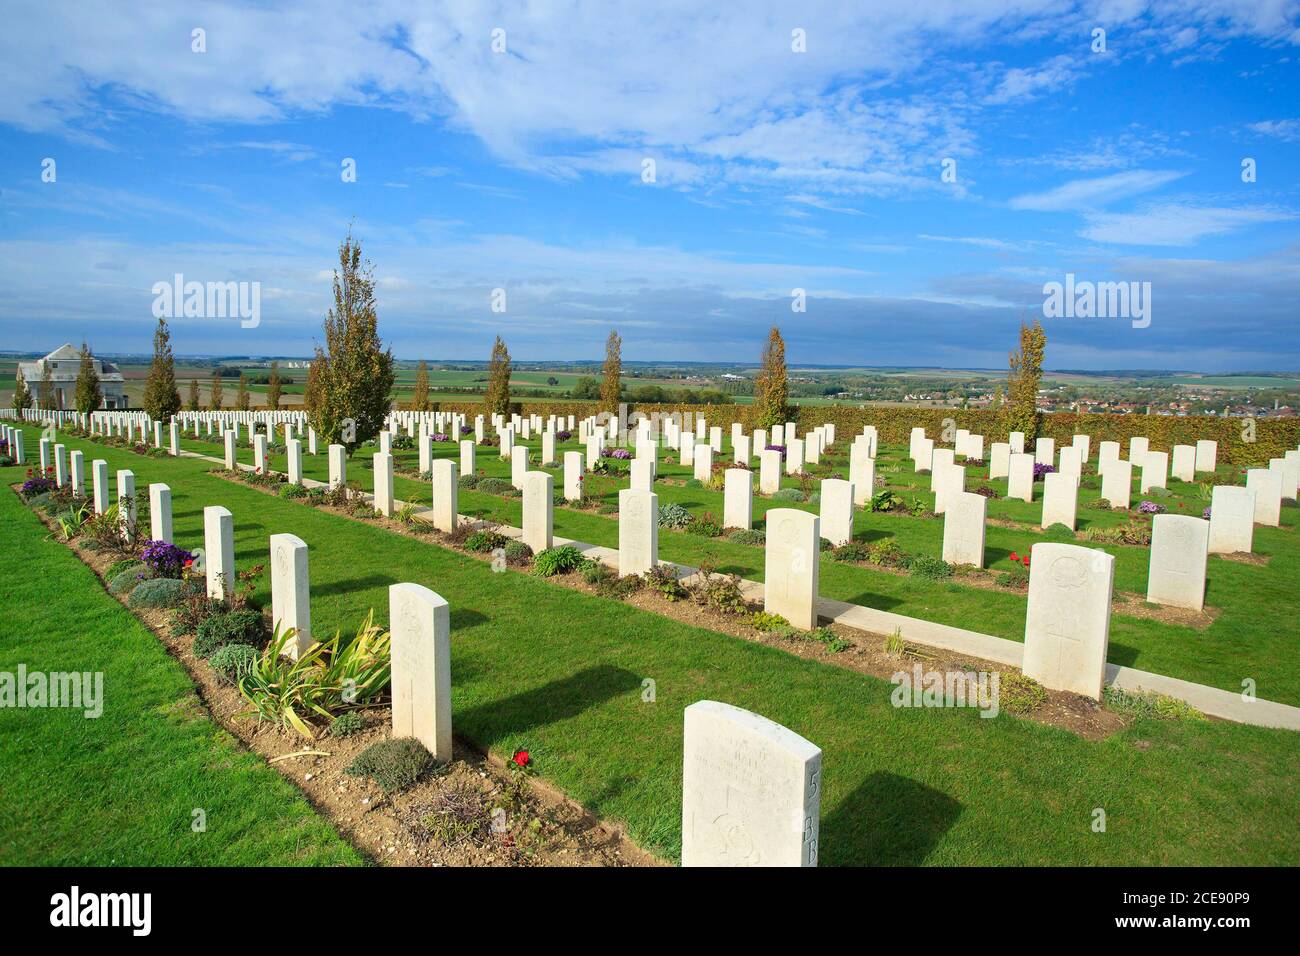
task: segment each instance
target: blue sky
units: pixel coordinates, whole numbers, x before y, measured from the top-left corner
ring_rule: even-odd
[[[381,331],[399,357],[485,359],[498,332],[521,360],[598,358],[610,327],[623,334],[627,360],[752,361],[772,323],[780,324],[795,363],[1003,367],[1020,321],[1041,314],[1045,281],[1151,282],[1151,325],[1121,319],[1047,319],[1049,368],[1300,369],[1300,2],[1084,2],[857,4],[313,4],[141,4],[130,17],[75,4],[9,5],[0,46],[0,349],[42,349],[87,337],[100,352],[147,350],[153,326],[153,284],[180,273],[193,282],[260,282],[260,324],[215,317],[174,319],[174,348],[185,354],[307,354],[320,333],[337,245],[351,222],[376,268]],[[791,311],[792,290],[806,290],[806,312]],[[1241,181],[1244,158],[1256,161],[1256,182]],[[493,289],[505,289],[505,313],[491,310]],[[356,160],[356,182],[343,182],[341,163]],[[207,51],[193,52],[193,29],[203,29]],[[56,181],[41,181],[45,159],[55,160]],[[943,160],[955,160],[956,182],[943,181]],[[806,52],[793,51],[793,30],[804,30]],[[655,161],[655,182],[642,181],[644,160]],[[504,30],[505,52],[493,51],[493,30]]]

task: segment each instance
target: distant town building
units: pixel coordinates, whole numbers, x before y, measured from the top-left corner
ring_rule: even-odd
[[[41,393],[41,383],[48,368],[53,387],[53,407],[63,409],[71,408],[75,405],[76,382],[80,369],[82,352],[67,342],[44,357],[31,362],[19,362],[19,368],[33,397],[39,402]],[[102,407],[106,409],[123,409],[127,407],[124,391],[124,378],[117,366],[96,357],[92,360],[100,381],[103,398]]]

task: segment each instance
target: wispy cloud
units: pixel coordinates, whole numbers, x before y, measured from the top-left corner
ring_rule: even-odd
[[[1073,180],[1046,192],[1021,195],[1010,200],[1009,204],[1012,209],[1039,211],[1060,211],[1093,209],[1159,188],[1184,176],[1184,172],[1168,170],[1162,171],[1135,170],[1098,178]]]

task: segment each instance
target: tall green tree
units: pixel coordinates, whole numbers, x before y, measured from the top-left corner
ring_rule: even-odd
[[[1036,318],[1032,326],[1021,323],[1018,350],[1009,354],[1009,370],[1007,382],[1007,402],[1005,408],[1005,430],[1023,432],[1028,442],[1037,436],[1040,423],[1040,416],[1037,410],[1037,395],[1041,379],[1047,335]]]
[[[485,403],[490,413],[505,415],[509,415],[510,395],[509,385],[511,372],[511,361],[509,353],[503,339],[498,335],[495,341],[488,367],[488,382]]]
[[[236,397],[236,408],[241,411],[247,411],[250,409],[251,401],[247,383],[247,378],[245,373],[241,371],[239,376]]]
[[[42,375],[38,387],[38,404],[42,409],[49,410],[53,409],[55,404],[55,393],[50,365],[47,361],[42,366]]]
[[[191,412],[199,410],[200,402],[199,386],[196,378],[191,378],[189,381],[188,391],[187,408]]]
[[[220,410],[223,405],[223,384],[219,368],[213,371],[210,387],[210,405],[213,410]]]
[[[314,358],[309,365],[304,386],[304,409],[310,419],[314,420],[317,410],[321,406],[324,383],[325,366],[327,361],[321,348],[316,346]]]
[[[75,390],[75,408],[83,414],[88,414],[100,407],[103,401],[102,387],[99,376],[95,369],[94,358],[87,343],[83,340],[81,356]]]
[[[788,386],[784,342],[777,326],[772,326],[761,359],[761,367],[755,382],[755,427],[770,428],[786,421],[788,412]]]
[[[391,393],[395,379],[391,349],[384,349],[377,328],[373,265],[362,257],[361,243],[349,232],[339,247],[339,265],[333,276],[334,304],[323,323],[325,342],[319,402],[309,418],[319,436],[328,442],[344,444],[350,452],[358,445],[378,435],[391,405]]]
[[[621,390],[621,338],[614,329],[610,331],[606,345],[606,355],[603,367],[603,377],[600,394],[600,407],[602,411],[617,413]]]
[[[15,389],[12,398],[12,408],[16,411],[21,411],[32,408],[33,398],[20,368],[16,375]]]
[[[272,361],[266,397],[266,407],[273,410],[279,410],[283,387],[279,371],[278,361]]]
[[[421,360],[418,365],[414,382],[411,408],[416,411],[430,411],[429,393],[430,389],[427,364],[425,360]]]
[[[170,340],[170,332],[164,319],[160,318],[154,334],[154,354],[145,385],[143,401],[144,409],[154,421],[167,421],[181,409],[181,400],[176,384],[173,355]]]

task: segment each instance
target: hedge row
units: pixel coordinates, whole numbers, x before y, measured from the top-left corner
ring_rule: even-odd
[[[1119,441],[1126,456],[1130,437],[1147,436],[1152,450],[1171,452],[1175,444],[1194,445],[1199,438],[1218,441],[1218,462],[1247,466],[1266,466],[1269,460],[1300,446],[1300,419],[1256,419],[1251,436],[1246,419],[1191,416],[1130,415],[1054,413],[1042,415],[1039,436],[1053,438],[1059,446],[1070,443],[1075,434],[1090,435],[1094,450],[1102,440]],[[947,427],[968,429],[985,437],[986,447],[994,441],[1004,440],[1007,432],[997,411],[872,404],[866,407],[844,406],[801,406],[794,410],[801,431],[826,423],[834,423],[840,436],[857,435],[868,424],[876,426],[882,444],[907,444],[912,427],[925,427],[928,436],[941,440]],[[703,415],[710,423],[726,426],[737,420],[751,431],[756,408],[751,405],[710,406],[642,404],[629,406],[629,412],[693,415]],[[596,402],[538,400],[512,403],[511,413],[587,417],[597,410]],[[482,403],[438,402],[436,410],[476,415],[484,412]]]

